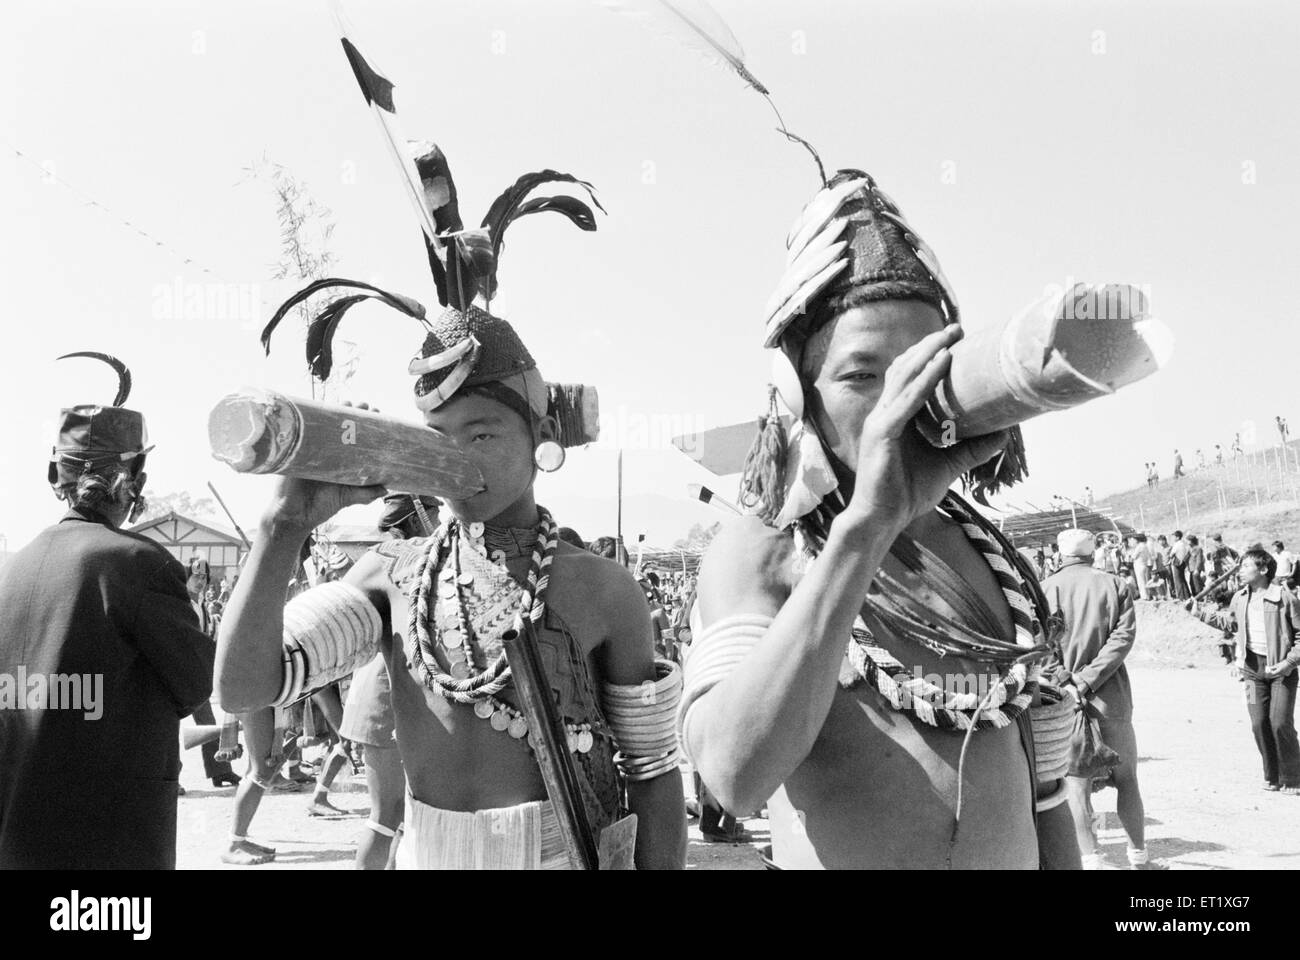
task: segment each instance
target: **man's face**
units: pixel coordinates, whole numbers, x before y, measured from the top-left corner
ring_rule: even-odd
[[[883,387],[885,373],[891,362],[926,336],[944,328],[941,312],[929,304],[913,300],[891,300],[865,304],[842,312],[808,339],[800,366],[801,381],[810,386],[804,391],[815,423],[828,449],[850,470],[856,470],[863,422],[875,407]]]
[[[1263,586],[1267,578],[1266,572],[1259,567],[1253,558],[1247,557],[1242,559],[1239,572],[1240,580],[1247,585],[1253,587]]]
[[[458,397],[425,415],[425,423],[437,432],[455,440],[471,463],[478,468],[484,480],[485,489],[465,500],[446,499],[446,504],[453,516],[464,522],[485,521],[497,516],[513,504],[531,487],[534,477],[534,439],[522,416],[503,404],[476,393]],[[554,437],[554,424],[547,419],[539,429],[538,441]]]

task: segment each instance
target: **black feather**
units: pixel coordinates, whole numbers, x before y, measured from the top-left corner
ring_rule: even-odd
[[[358,303],[371,298],[370,294],[363,293],[346,296],[333,301],[321,310],[311,321],[308,328],[306,346],[307,361],[312,374],[322,381],[329,378],[332,368],[332,339],[339,323],[348,310]]]
[[[363,282],[338,278],[325,278],[313,282],[297,292],[281,304],[263,330],[260,338],[265,351],[269,355],[271,336],[282,319],[289,311],[320,291],[334,287],[353,288],[362,290],[408,316],[421,320],[425,320],[425,308],[417,301],[403,295],[389,292]]]
[[[78,357],[84,357],[97,359],[111,366],[116,372],[118,376],[118,389],[114,400],[111,405],[117,407],[122,406],[128,398],[132,385],[132,378],[129,370],[123,362],[113,356],[103,353],[91,351],[80,351],[63,355],[56,359],[62,359]]]
[[[490,229],[493,259],[492,274],[486,285],[495,290],[501,247],[507,226],[524,213],[520,211],[529,193],[544,183],[564,182],[577,184],[585,190],[595,207],[604,212],[603,208],[596,197],[592,184],[569,174],[547,169],[523,175],[510,187],[494,200],[480,226]],[[544,199],[550,203],[536,206],[526,212],[540,212],[545,209],[554,210],[565,215],[570,220],[584,229],[573,208],[556,203],[560,198],[552,197]],[[591,229],[595,229],[594,214],[586,207],[586,212],[591,218]]]
[[[374,103],[382,109],[391,114],[395,112],[393,97],[394,85],[370,66],[358,50],[345,36],[341,41],[344,50],[367,104]]]
[[[350,308],[367,299],[378,300],[406,315],[425,322],[425,308],[417,301],[403,295],[386,291],[363,282],[336,278],[326,278],[310,284],[282,303],[262,332],[261,341],[269,356],[271,336],[281,320],[293,308],[309,299],[313,294],[329,288],[356,288],[364,292],[341,297],[324,306],[311,320],[308,327],[306,343],[307,362],[313,375],[322,380],[328,379],[332,368],[332,340],[339,323]]]
[[[564,215],[580,229],[586,231],[595,231],[597,227],[593,212],[589,206],[579,198],[567,195],[530,199],[519,206],[515,220],[532,213],[553,211]]]

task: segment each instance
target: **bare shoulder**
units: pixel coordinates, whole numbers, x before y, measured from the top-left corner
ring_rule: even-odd
[[[790,594],[795,582],[794,563],[795,547],[791,533],[769,527],[756,517],[746,515],[726,523],[709,546],[701,565],[698,594],[703,622],[707,624],[727,616],[745,613],[762,613],[774,615]]]
[[[550,604],[576,633],[576,638],[587,651],[596,653],[604,679],[614,683],[636,683],[653,676],[654,649],[649,606],[640,586],[630,572],[620,564],[561,542],[557,547],[551,570]]]
[[[611,620],[621,620],[632,612],[649,618],[649,609],[641,588],[630,572],[620,564],[560,541],[557,545],[552,567],[551,587],[557,597],[585,602]]]

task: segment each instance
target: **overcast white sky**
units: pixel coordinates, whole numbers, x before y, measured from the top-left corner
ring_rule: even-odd
[[[716,0],[793,129],[815,142],[828,166],[871,170],[940,256],[971,328],[998,320],[1068,278],[1148,284],[1156,312],[1177,334],[1177,350],[1168,369],[1117,396],[1027,425],[1032,479],[1008,498],[1016,504],[1140,484],[1144,461],[1223,443],[1250,418],[1268,443],[1278,412],[1299,423],[1294,285],[1300,254],[1300,130],[1295,114],[1300,7],[1291,2],[1004,3]],[[0,533],[14,550],[61,513],[44,480],[58,408],[112,399],[112,374],[85,361],[53,363],[60,353],[94,348],[121,356],[136,375],[131,403],[150,421],[152,489],[202,494],[213,479],[245,527],[254,525],[268,481],[236,476],[208,455],[206,414],[220,396],[247,383],[303,391],[301,336],[287,324],[265,360],[256,333],[285,289],[266,282],[278,248],[273,203],[264,185],[242,182],[244,168],[264,155],[288,166],[335,215],[337,270],[435,303],[416,228],[341,51],[324,2],[8,2],[1,51],[6,72],[0,127],[0,276],[5,294],[0,461]],[[408,134],[438,141],[451,159],[466,222],[477,222],[494,196],[523,171],[549,166],[593,180],[609,213],[594,235],[542,216],[516,226],[502,261],[499,308],[520,330],[548,379],[595,383],[613,430],[540,485],[541,500],[589,540],[614,529],[615,448],[627,445],[624,531],[664,545],[717,513],[684,500],[685,484],[710,478],[666,444],[672,432],[733,422],[762,412],[768,360],[760,348],[762,306],[779,276],[786,228],[818,184],[809,158],[775,134],[769,108],[742,84],[684,50],[585,0],[454,0],[354,3],[347,8],[368,56],[391,77]],[[339,336],[357,342],[361,360],[349,394],[415,417],[405,365],[421,339],[417,325],[379,307],[352,313]],[[179,311],[167,307],[167,289],[216,300],[222,283],[262,298],[256,309]],[[169,245],[161,248],[123,225],[122,217]],[[89,207],[65,183],[116,212]]]

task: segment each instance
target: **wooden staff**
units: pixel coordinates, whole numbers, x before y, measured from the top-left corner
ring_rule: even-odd
[[[1240,566],[1240,559],[1232,568],[1208,585],[1199,593],[1186,602],[1185,605],[1189,611],[1196,603],[1229,579],[1236,574]]]
[[[215,725],[198,725],[182,728],[182,738],[184,749],[188,750],[218,740],[221,734],[221,726]]]
[[[364,409],[290,397],[270,391],[248,391],[228,395],[219,402],[209,416],[209,437],[214,457],[241,473],[276,474],[354,486],[379,485],[425,496],[464,500],[485,488],[482,476],[455,442],[425,427]]]
[[[509,629],[503,636],[503,645],[520,702],[528,724],[529,740],[537,759],[549,799],[554,809],[571,863],[579,870],[595,870],[599,868],[598,848],[582,797],[578,776],[567,742],[567,734],[540,655],[532,623],[526,615],[521,620],[521,629]]]
[[[251,549],[251,543],[235,519],[233,515],[226,505],[224,501],[211,481],[208,481],[207,485],[243,542],[245,549]]]

